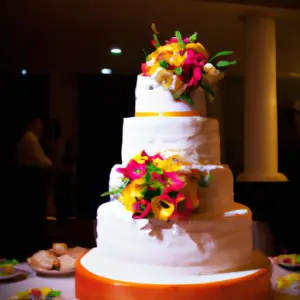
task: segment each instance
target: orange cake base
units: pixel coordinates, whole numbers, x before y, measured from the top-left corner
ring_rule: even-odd
[[[98,276],[90,272],[81,265],[81,258],[79,258],[76,263],[75,277],[76,289],[76,297],[80,300],[160,300],[164,299],[173,300],[198,300],[200,299],[209,300],[270,300],[271,296],[271,289],[269,271],[266,269],[260,269],[249,275],[234,279],[198,284],[165,285],[161,284],[140,284],[118,281]]]

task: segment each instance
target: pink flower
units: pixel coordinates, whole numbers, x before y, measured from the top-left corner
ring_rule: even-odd
[[[163,193],[167,193],[181,190],[184,186],[185,185],[183,181],[182,181],[177,177],[177,173],[175,172],[164,172],[164,176],[167,184],[163,192]]]
[[[146,171],[146,164],[140,164],[135,161],[136,160],[131,160],[128,164],[126,168],[129,176],[128,178],[131,180],[139,179],[140,178],[145,175]]]
[[[137,211],[132,215],[133,219],[142,219],[147,218],[147,217],[151,211],[151,203],[149,202],[147,202],[143,211]]]
[[[201,80],[202,76],[202,69],[205,64],[206,64],[206,60],[203,54],[201,53],[195,53],[192,49],[188,49],[187,52],[187,57],[182,66],[182,73],[181,77],[182,81],[186,83],[188,87],[197,87],[200,80]]]
[[[177,43],[178,43],[178,39],[176,37],[172,37],[171,39],[165,41],[166,44]],[[187,37],[183,39],[183,41],[186,45],[189,41],[189,38]]]
[[[115,170],[123,175],[124,177],[129,179],[132,180],[139,179],[146,174],[146,164],[140,164],[133,160],[132,160],[127,164],[126,168],[119,168]]]
[[[157,159],[163,160],[163,158],[160,154],[156,154],[152,156],[150,156],[147,154],[145,154],[149,157],[149,161],[150,159],[151,161]]]
[[[127,168],[117,168],[116,171],[122,174],[124,178],[129,178],[127,170]]]
[[[142,74],[145,75],[147,74],[147,63],[142,63],[141,68]]]
[[[162,185],[164,182],[164,180],[162,175],[155,172],[152,172],[151,177],[152,181],[159,181]]]

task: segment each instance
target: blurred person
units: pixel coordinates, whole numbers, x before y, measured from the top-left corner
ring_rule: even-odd
[[[16,165],[17,163],[15,200],[13,204],[15,207],[14,212],[14,221],[15,225],[13,254],[16,258],[23,259],[32,255],[37,251],[49,247],[47,229],[47,207],[48,181],[49,171],[53,164],[51,160],[45,153],[41,145],[40,140],[43,134],[43,124],[41,119],[37,117],[32,117],[26,123],[24,133],[17,144],[16,151]]]
[[[72,145],[71,141],[66,141],[63,154],[61,159],[61,163],[58,169],[54,190],[54,199],[56,210],[57,216],[57,220],[61,223],[65,221],[74,215],[74,206],[75,190],[74,181],[73,166],[74,168],[73,159],[73,154]]]

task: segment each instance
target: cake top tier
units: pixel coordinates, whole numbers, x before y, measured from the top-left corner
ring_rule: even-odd
[[[142,63],[142,72],[138,78],[136,93],[137,102],[136,105],[136,112],[140,112],[144,109],[149,110],[157,103],[161,106],[166,106],[161,110],[167,109],[183,111],[189,111],[189,107],[197,106],[200,91],[206,99],[212,100],[214,97],[214,87],[217,82],[224,77],[224,69],[231,65],[236,64],[236,61],[232,61],[222,60],[222,58],[233,53],[232,51],[222,51],[210,56],[202,44],[197,41],[197,32],[189,37],[183,37],[179,31],[175,31],[175,36],[161,44],[158,38],[159,34],[154,24],[152,24],[153,36],[152,44],[155,48],[153,52],[146,56],[146,62]],[[161,99],[152,104],[149,101],[153,102],[156,97]],[[173,103],[182,102],[188,106]],[[194,110],[199,111],[199,107]],[[146,102],[149,102],[147,107]]]

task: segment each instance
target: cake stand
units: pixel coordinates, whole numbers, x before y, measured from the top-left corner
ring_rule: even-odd
[[[89,253],[86,253],[76,261],[75,275],[76,297],[80,300],[160,300],[164,299],[169,300],[252,300],[270,300],[272,293],[270,281],[270,269],[265,264],[263,268],[231,273],[227,273],[221,280],[220,276],[210,275],[216,277],[216,280],[204,283],[176,284],[146,284],[121,281],[103,277],[95,274],[90,271],[89,264],[92,265],[92,259],[88,263]],[[203,275],[198,277],[205,277]]]

